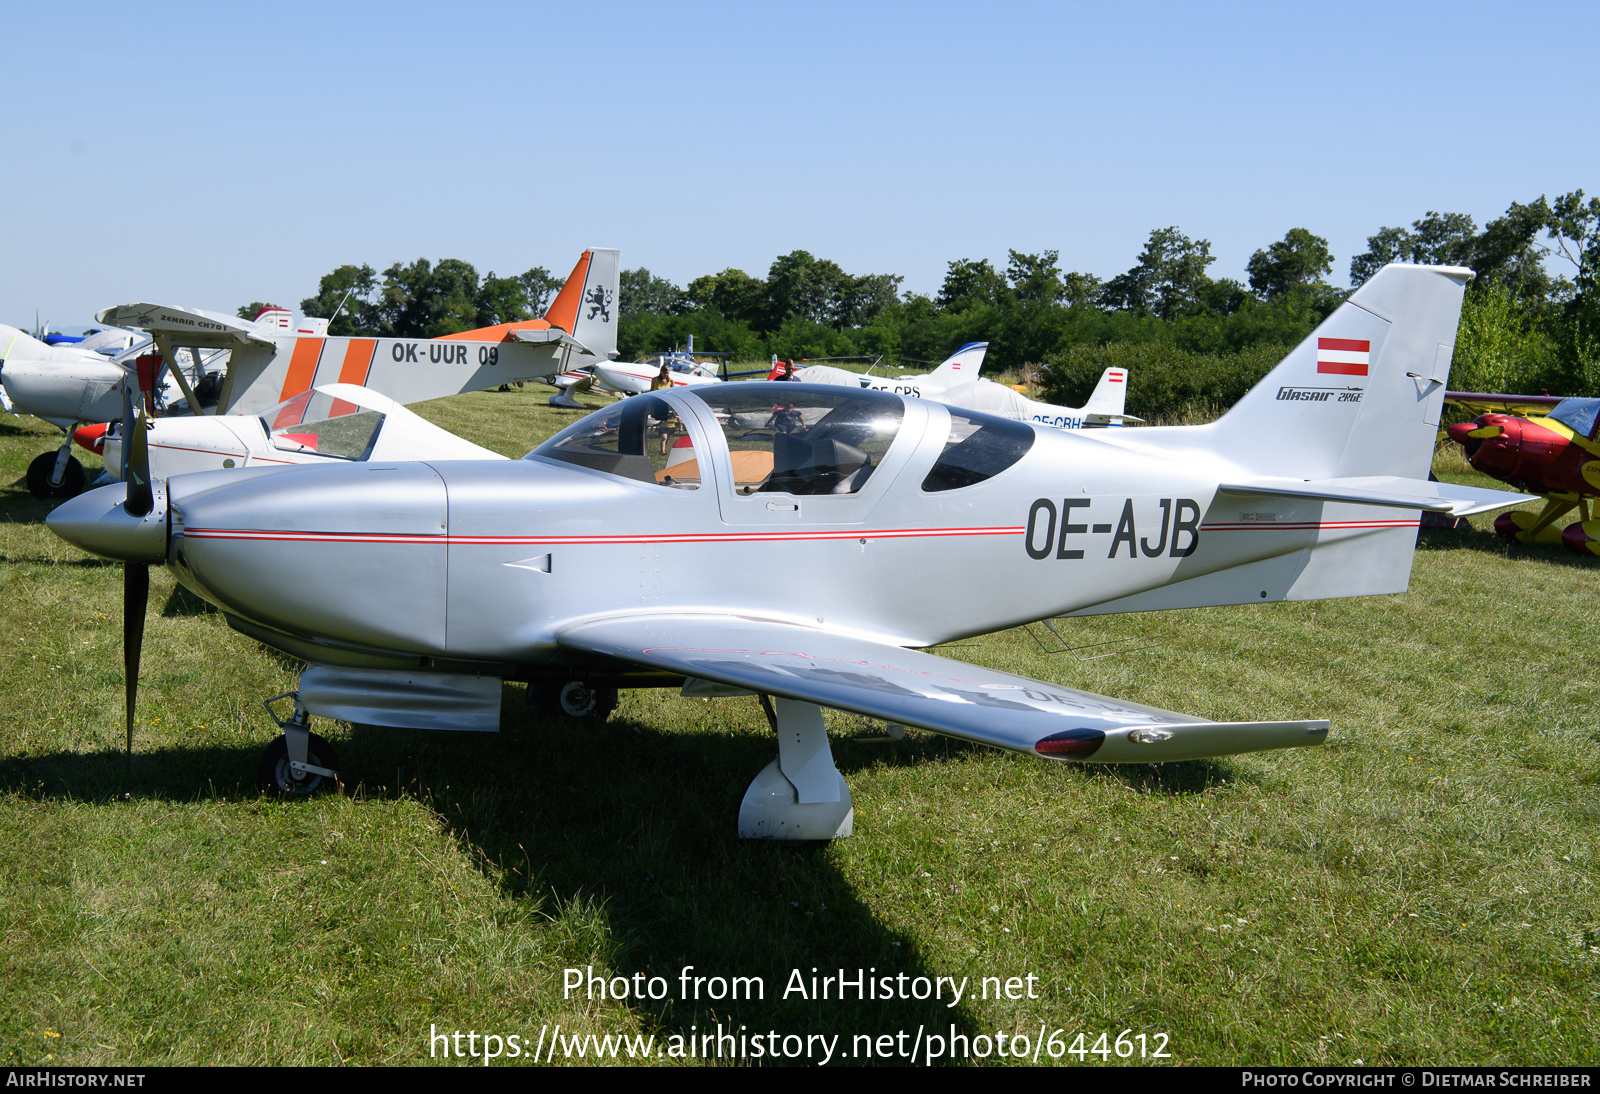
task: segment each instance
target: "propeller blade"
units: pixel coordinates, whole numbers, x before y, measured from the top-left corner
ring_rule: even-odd
[[[149,567],[146,563],[125,563],[124,606],[124,651],[127,752],[127,771],[130,779],[135,709],[141,651],[149,589]]]
[[[150,513],[154,506],[154,499],[150,481],[148,450],[146,435],[146,423],[142,414],[136,414],[129,436],[124,441],[126,460],[125,481],[127,485],[124,509],[128,515],[138,517]]]

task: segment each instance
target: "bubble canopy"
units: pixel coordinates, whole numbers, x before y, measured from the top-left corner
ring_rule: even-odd
[[[669,401],[655,395],[636,395],[581,419],[530,453],[645,482],[678,489],[697,489],[702,479],[701,463],[725,446],[735,494],[778,493],[796,496],[855,495],[869,480],[899,436],[906,419],[906,404],[901,396],[864,389],[758,382],[708,385],[674,393],[676,397],[703,402],[720,428],[722,445],[700,435],[699,423],[684,424]],[[922,488],[930,492],[957,489],[984,481],[1016,463],[1029,450],[1035,435],[1031,426],[972,412],[951,411],[951,435]]]

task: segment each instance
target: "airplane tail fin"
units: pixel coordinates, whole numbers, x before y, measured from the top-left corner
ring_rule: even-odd
[[[966,383],[977,380],[989,345],[986,341],[965,344],[959,348],[930,374],[930,379],[937,377],[946,384]]]
[[[1201,568],[1161,589],[1094,606],[1084,614],[1405,592],[1407,588],[1421,510],[1463,515],[1518,503],[1521,495],[1428,482],[1465,285],[1475,274],[1466,268],[1389,265],[1362,286],[1220,419],[1204,426],[1123,431],[1114,441],[1181,456],[1188,452],[1221,455],[1236,469],[1198,519],[1201,534],[1228,536],[1258,533],[1269,527],[1318,529],[1313,543],[1301,547],[1286,539],[1286,553],[1265,552],[1257,562],[1210,571]]]
[[[1364,284],[1207,431],[1212,446],[1239,466],[1264,475],[1314,480],[1379,475],[1426,479],[1430,469],[1465,287],[1475,274],[1462,267],[1389,265]]]
[[[1083,408],[1086,424],[1121,426],[1125,408],[1128,374],[1125,368],[1112,367],[1106,369]]]
[[[552,325],[566,331],[602,360],[614,359],[617,351],[617,322],[619,306],[620,250],[595,248],[585,252],[552,302],[544,318]]]

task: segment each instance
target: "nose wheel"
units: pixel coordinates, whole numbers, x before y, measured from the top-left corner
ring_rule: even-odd
[[[551,713],[574,718],[592,718],[602,721],[609,717],[618,705],[618,690],[613,687],[596,687],[583,680],[572,680],[546,688],[547,703]]]
[[[309,731],[309,713],[299,706],[297,692],[286,692],[263,702],[269,716],[285,731],[264,749],[258,769],[258,780],[263,790],[295,797],[307,797],[331,790],[338,779],[338,758],[328,741]],[[286,720],[278,718],[271,704],[285,698],[297,701],[292,716]]]
[[[298,769],[291,758],[287,736],[281,735],[272,741],[263,752],[258,770],[258,779],[262,789],[292,797],[308,797],[331,790],[337,778],[338,759],[331,745],[318,735],[307,732],[306,750],[307,758]]]

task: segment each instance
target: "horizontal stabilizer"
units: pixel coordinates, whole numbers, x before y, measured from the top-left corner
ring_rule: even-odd
[[[1219,490],[1226,493],[1294,497],[1430,511],[1461,517],[1540,500],[1535,496],[1394,476],[1364,476],[1321,480],[1266,479],[1221,484]]]
[[[557,327],[548,329],[517,329],[510,332],[510,337],[513,341],[532,344],[557,344],[569,347],[581,354],[592,356],[600,356]]]
[[[575,624],[557,636],[565,648],[615,657],[659,671],[860,714],[1029,755],[1103,763],[1172,761],[1323,743],[1327,721],[1212,723],[1177,713],[1017,676],[877,642],[779,622],[715,615],[628,615]]]

